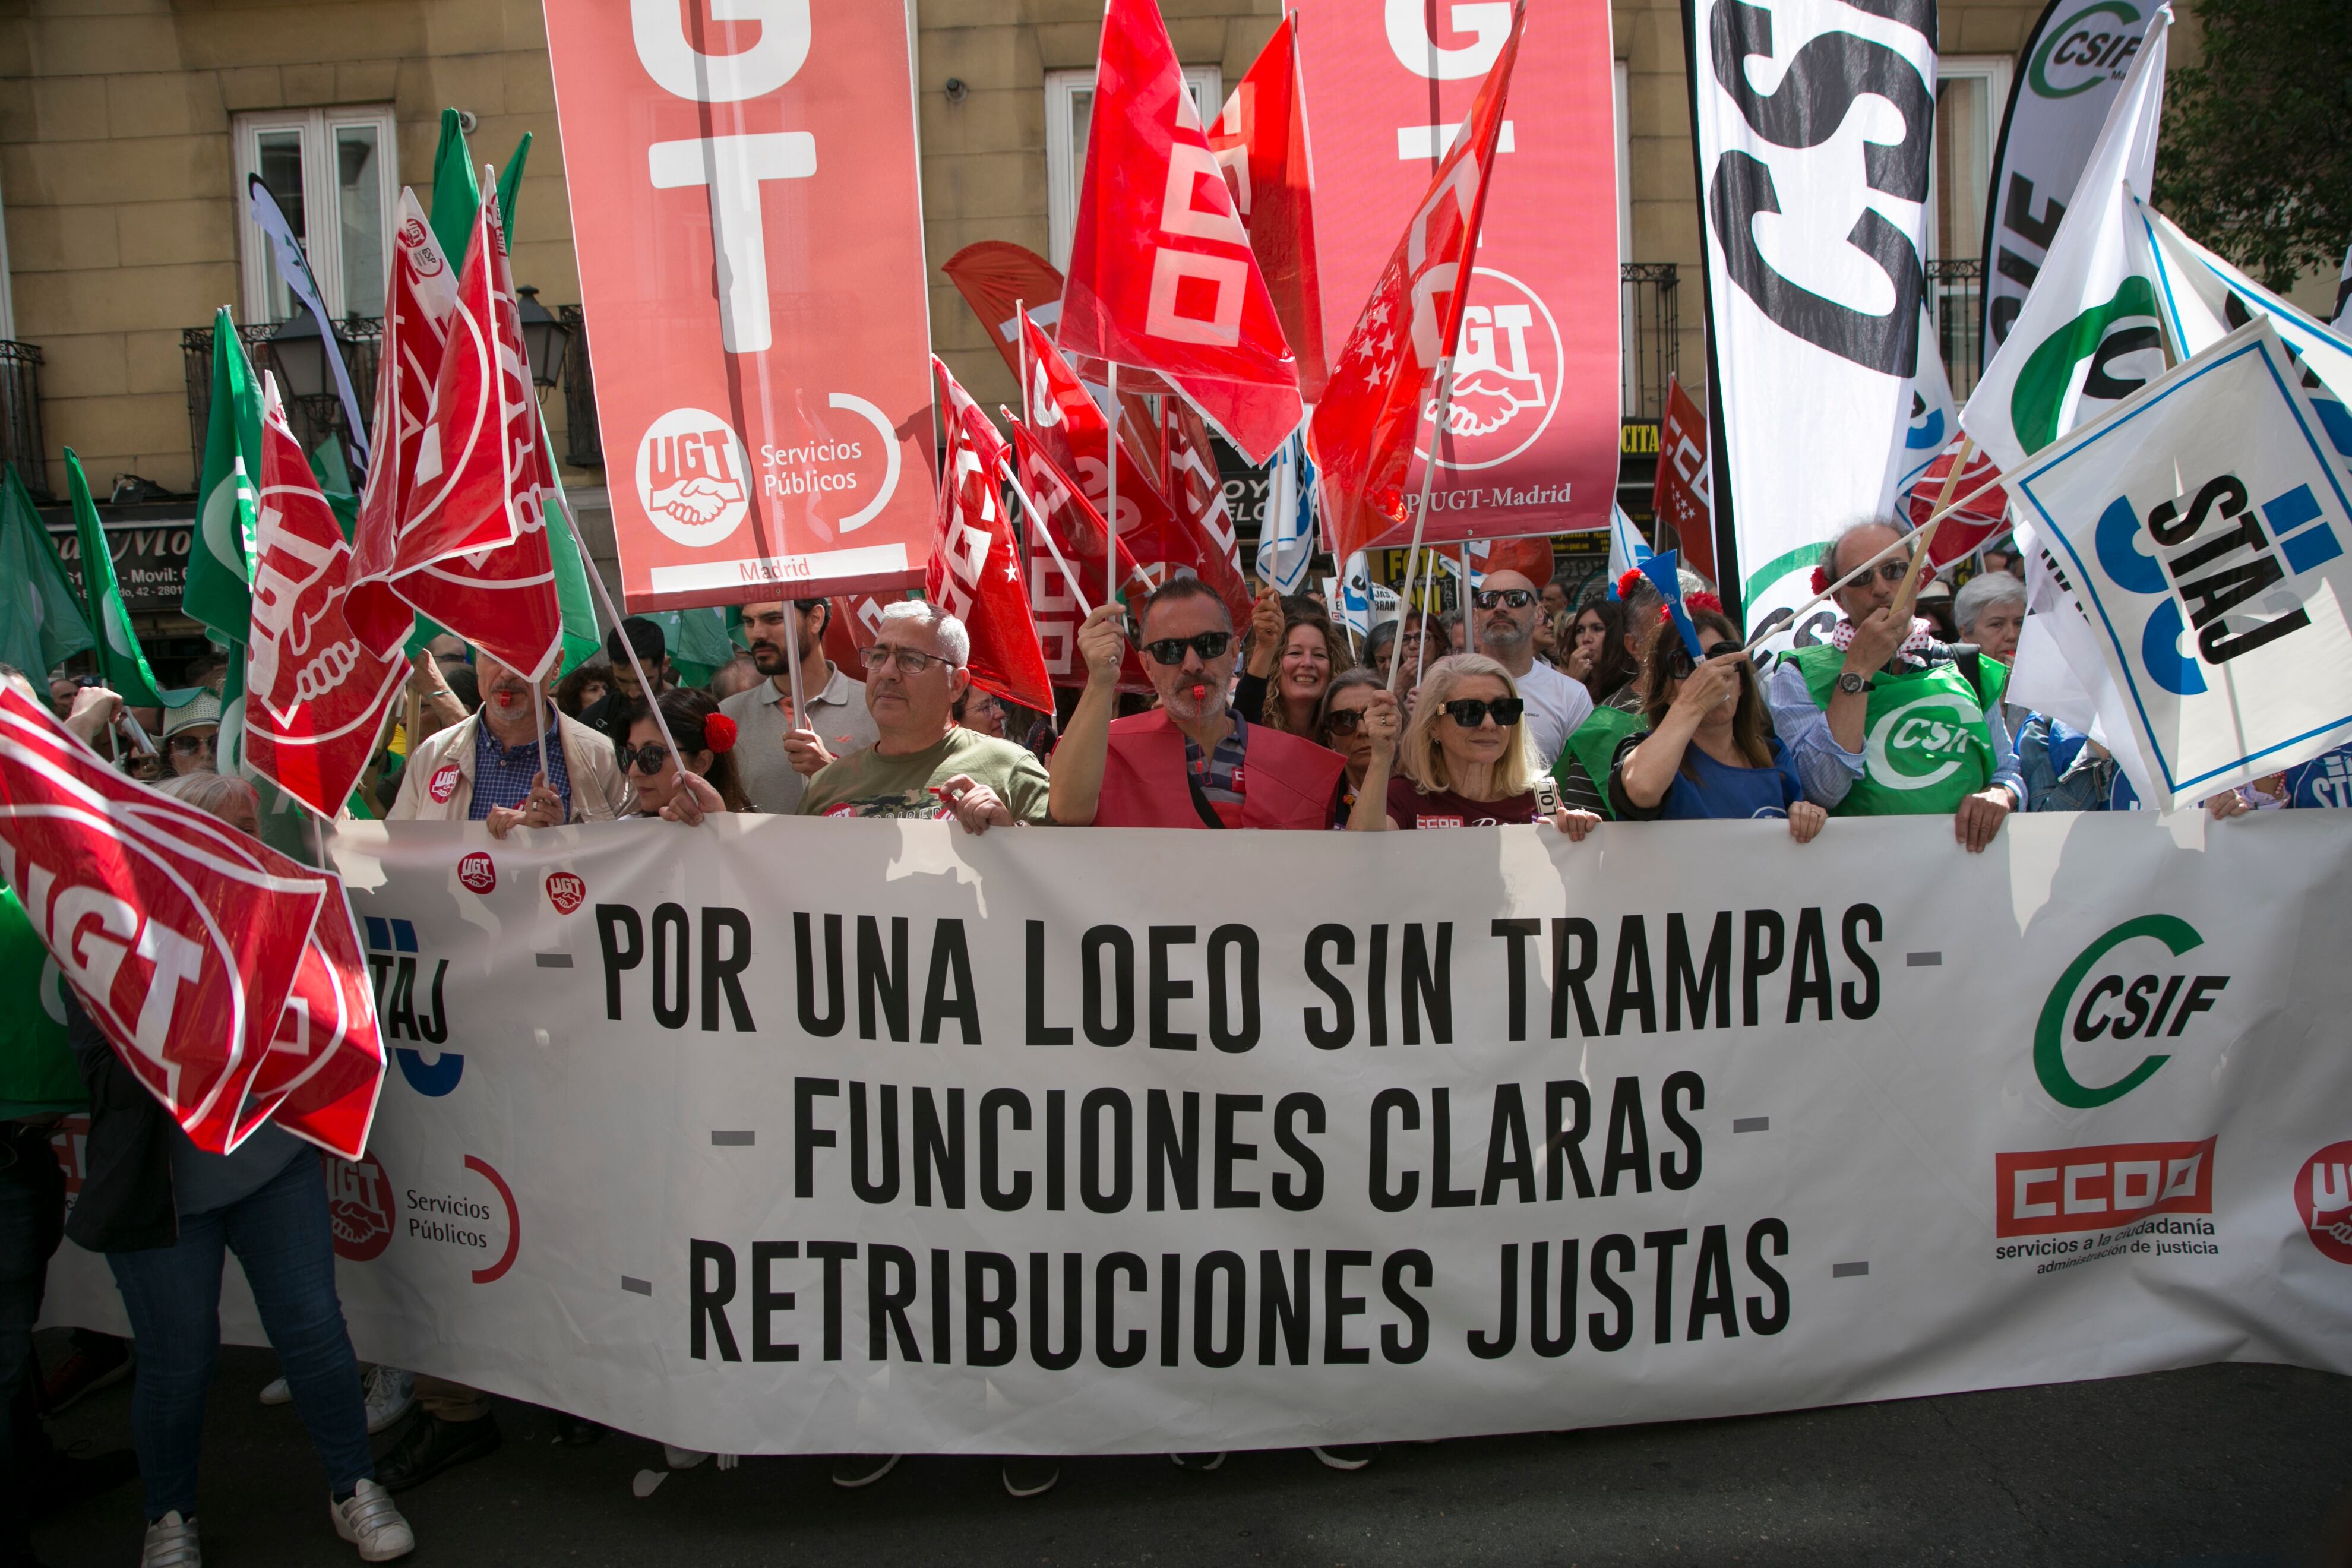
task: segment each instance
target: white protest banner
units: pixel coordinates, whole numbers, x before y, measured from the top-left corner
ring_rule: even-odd
[[[2128,718],[2150,769],[2155,805],[2168,808],[2292,766],[2352,739],[2352,633],[2343,607],[2352,594],[2352,568],[2341,542],[2352,534],[2352,496],[2293,360],[2266,317],[2241,329],[2100,419],[2053,444],[2008,481],[2018,505],[2063,562],[2072,589],[2095,621],[2108,676],[2128,698]]]
[[[331,1176],[341,1292],[359,1353],[715,1452],[1146,1453],[1424,1437],[1727,1415],[2243,1360],[2352,1371],[2352,1257],[2336,1168],[2352,1159],[2351,967],[2307,961],[2314,937],[2352,921],[2352,847],[2340,815],[2292,811],[2228,823],[2136,814],[2012,816],[1985,855],[1962,853],[1943,819],[1842,819],[1801,848],[1777,822],[1609,826],[1580,845],[1538,826],[1377,836],[1025,830],[968,837],[949,825],[746,817],[560,827],[492,841],[478,824],[343,824],[337,845],[397,1057],[368,1158]],[[121,1325],[103,1261],[66,1247],[49,1274],[53,1320]],[[241,1298],[224,1309],[233,1336],[255,1329]]]
[[[625,606],[641,611],[890,590],[920,585],[930,547],[934,463],[926,287],[910,67],[910,11],[894,5],[811,5],[808,0],[751,0],[714,10],[646,0],[546,0],[546,27],[593,368]]]
[[[2101,130],[2145,39],[2156,6],[2147,0],[2051,0],[2018,57],[2021,64],[2006,107],[1988,190],[1983,279],[1983,342],[1990,349],[2004,342],[2048,254]]]
[[[1684,0],[1698,176],[1706,203],[1709,368],[1720,425],[1711,447],[1717,537],[1729,539],[1737,558],[1716,563],[1727,599],[1736,599],[1751,632],[1811,597],[1810,577],[1832,531],[1848,521],[1892,510],[1898,480],[1942,447],[1942,439],[1910,451],[1915,408],[1932,416],[1918,390],[1923,365],[1930,392],[1942,383],[1922,263],[1935,113],[1935,6],[1924,0],[1855,7],[1753,5],[1741,0]]]

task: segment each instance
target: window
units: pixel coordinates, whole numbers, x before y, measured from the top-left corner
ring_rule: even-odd
[[[1083,175],[1096,79],[1094,69],[1048,72],[1045,78],[1050,261],[1055,268],[1066,269],[1074,233],[1079,183]],[[1213,121],[1223,107],[1221,67],[1183,67],[1184,77],[1203,125]]]
[[[1983,223],[1993,157],[2011,85],[2011,63],[2007,57],[1954,57],[1939,59],[1928,226],[1930,258],[1979,258],[1982,254]]]
[[[246,321],[255,322],[287,320],[296,310],[289,291],[278,276],[268,238],[253,220],[244,195],[249,175],[259,174],[302,246],[331,316],[377,316],[384,300],[394,207],[398,190],[394,119],[389,106],[254,113],[238,117],[235,132],[237,163],[236,196]]]

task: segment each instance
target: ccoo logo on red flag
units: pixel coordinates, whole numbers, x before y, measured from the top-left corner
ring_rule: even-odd
[[[263,1075],[322,913],[341,896],[338,879],[311,872],[213,817],[115,773],[14,684],[0,688],[0,871],[19,891],[28,919],[126,1067],[169,1110],[198,1148],[225,1153],[258,1122],[247,1102],[258,1081],[289,1095],[306,1083],[299,1070]],[[306,1062],[320,1055],[307,1038],[300,1043]],[[373,1004],[359,996],[373,1037]],[[327,998],[305,1001],[316,1012]]]

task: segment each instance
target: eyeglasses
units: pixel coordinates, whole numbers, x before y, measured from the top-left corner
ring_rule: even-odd
[[[175,756],[190,757],[209,753],[217,754],[217,738],[215,734],[201,736],[182,735],[173,738],[169,748]]]
[[[1898,584],[1908,570],[1908,562],[1897,559],[1879,563],[1874,574],[1880,582],[1890,584]],[[1857,586],[1868,578],[1857,579]]]
[[[1678,647],[1669,650],[1665,667],[1671,679],[1678,680],[1689,678],[1695,671],[1696,664],[1685,648]],[[1727,640],[1709,646],[1700,658],[1709,660],[1727,655],[1742,654],[1746,651],[1741,645]]]
[[[616,754],[623,773],[639,772],[650,776],[657,775],[666,768],[671,755],[669,749],[660,742],[650,742],[634,750],[624,742],[615,742]]]
[[[1475,607],[1481,610],[1490,610],[1506,605],[1513,609],[1524,608],[1535,603],[1538,595],[1534,591],[1523,589],[1505,590],[1477,590],[1472,595]]]
[[[1365,710],[1360,709],[1334,710],[1324,718],[1324,728],[1328,733],[1336,737],[1351,735],[1359,731],[1365,719]]]
[[[1442,710],[1464,730],[1479,728],[1490,713],[1498,727],[1509,727],[1517,724],[1524,714],[1525,701],[1517,697],[1488,700],[1465,699],[1451,700],[1442,705]]]
[[[860,659],[866,670],[878,672],[895,659],[902,674],[919,675],[935,664],[951,668],[955,668],[949,659],[940,655],[927,654],[892,645],[875,644],[860,650]]]
[[[1171,638],[1156,640],[1144,645],[1145,651],[1159,664],[1164,667],[1174,667],[1181,664],[1187,648],[1198,654],[1203,662],[1218,659],[1226,652],[1233,641],[1233,634],[1226,632],[1205,632],[1188,638]]]

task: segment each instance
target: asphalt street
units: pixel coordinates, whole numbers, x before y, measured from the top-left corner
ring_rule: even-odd
[[[1723,1420],[1389,1447],[1366,1470],[1338,1474],[1300,1451],[1235,1454],[1219,1472],[1191,1474],[1158,1457],[1072,1459],[1056,1491],[1025,1502],[1008,1498],[983,1459],[912,1458],[868,1490],[837,1491],[816,1459],[762,1459],[667,1474],[658,1445],[616,1434],[584,1450],[553,1447],[551,1416],[501,1401],[502,1450],[402,1497],[420,1541],[415,1564],[738,1565],[816,1563],[1788,1564],[1885,1563],[2284,1568],[2329,1562],[2352,1486],[2352,1379],[2276,1367],[2225,1366],[2086,1383]],[[268,1352],[226,1351],[209,1411],[201,1517],[206,1563],[220,1568],[356,1562],[327,1523],[324,1484],[291,1407],[262,1408],[255,1396],[276,1368]],[[135,1484],[76,1506],[36,1532],[51,1568],[135,1564],[142,1525]],[[96,1393],[58,1419],[62,1439],[108,1447],[128,1442],[128,1384]],[[650,1468],[666,1478],[642,1500],[631,1482]]]

